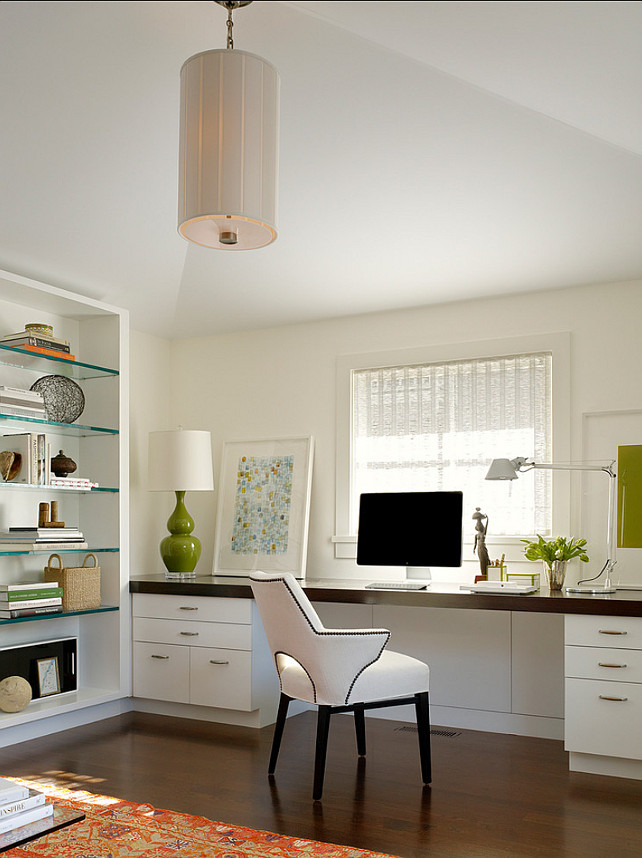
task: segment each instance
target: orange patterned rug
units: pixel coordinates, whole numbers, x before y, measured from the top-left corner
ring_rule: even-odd
[[[157,809],[147,804],[141,805],[111,797],[21,780],[16,778],[7,778],[45,793],[50,800],[61,806],[80,810],[86,814],[85,820],[47,835],[23,846],[11,849],[3,854],[14,858],[392,858],[385,855],[351,847],[334,845],[226,824],[171,811]]]

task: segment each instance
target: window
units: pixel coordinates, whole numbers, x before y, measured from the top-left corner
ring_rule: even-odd
[[[542,462],[551,461],[552,433],[552,353],[536,353],[432,363],[358,368],[352,370],[351,508],[351,532],[356,532],[359,495],[364,492],[389,491],[464,490],[465,517],[478,506],[490,517],[493,535],[551,533],[551,472],[539,470],[509,485],[484,480],[491,459],[497,457],[531,456]]]
[[[335,553],[337,559],[355,559],[359,493],[372,486],[384,490],[412,478],[414,489],[462,488],[464,492],[464,540],[472,544],[474,533],[473,513],[478,505],[488,516],[489,536],[494,548],[511,560],[523,559],[521,538],[539,533],[571,532],[571,475],[563,471],[532,471],[511,482],[491,482],[484,479],[489,462],[495,457],[540,457],[540,461],[566,462],[571,460],[570,356],[571,338],[568,332],[528,334],[476,341],[446,343],[337,357],[337,420]],[[391,329],[391,338],[400,334]]]

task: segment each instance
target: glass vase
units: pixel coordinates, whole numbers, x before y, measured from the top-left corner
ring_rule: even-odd
[[[550,564],[544,564],[549,587],[550,590],[560,591],[563,587],[565,576],[567,561],[563,560],[555,560]]]

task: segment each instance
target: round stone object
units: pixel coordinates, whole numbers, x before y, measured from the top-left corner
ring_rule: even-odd
[[[22,677],[18,676],[11,676],[0,681],[0,709],[5,712],[12,713],[21,711],[28,705],[32,698],[32,690],[28,681]]]

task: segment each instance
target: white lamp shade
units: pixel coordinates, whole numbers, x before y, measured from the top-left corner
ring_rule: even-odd
[[[494,459],[491,463],[490,467],[485,478],[487,480],[513,480],[518,478],[514,464],[507,458],[500,459]]]
[[[178,429],[177,430],[153,432],[149,434],[148,487],[149,491],[210,491],[214,489],[211,448],[211,434],[207,431]]]
[[[239,250],[263,247],[276,239],[278,155],[279,74],[273,66],[258,56],[238,50],[224,49],[204,52],[187,59],[181,70],[181,110],[178,230],[185,238],[195,243],[213,248]],[[226,243],[229,239],[229,235],[236,236],[236,243]]]

